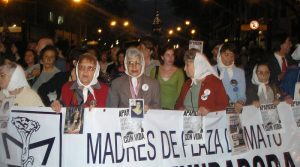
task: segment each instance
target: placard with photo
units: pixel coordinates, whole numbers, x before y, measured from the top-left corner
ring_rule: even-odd
[[[67,134],[82,134],[83,130],[84,118],[84,108],[81,106],[77,106],[75,107],[67,107],[66,110],[65,122],[64,133]]]
[[[144,99],[129,99],[129,107],[131,114],[131,118],[144,118]]]
[[[4,101],[0,101],[0,107],[1,105],[0,112],[0,132],[6,132],[7,126],[7,122],[9,118],[9,116],[10,110],[13,105],[13,99],[15,98],[6,98],[4,99],[2,100]]]

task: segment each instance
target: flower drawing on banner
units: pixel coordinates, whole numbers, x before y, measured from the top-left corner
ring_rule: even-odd
[[[40,126],[38,122],[36,121],[31,120],[25,117],[14,117],[16,118],[12,118],[12,123],[16,128],[21,138],[23,145],[21,158],[21,162],[23,167],[33,166],[34,161],[34,157],[29,155],[29,147],[31,135],[35,132],[39,130]],[[30,166],[29,164],[30,162]]]

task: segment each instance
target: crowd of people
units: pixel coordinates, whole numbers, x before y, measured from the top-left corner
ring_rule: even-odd
[[[294,99],[300,100],[299,68],[297,62],[300,58],[300,47],[292,44],[289,34],[277,34],[272,41],[272,50],[268,51],[253,45],[239,49],[234,43],[216,43],[210,53],[202,53],[196,49],[175,49],[169,45],[159,46],[149,37],[142,38],[138,45],[134,45],[123,48],[116,46],[108,50],[100,50],[96,47],[74,47],[66,49],[61,47],[50,38],[42,38],[38,41],[29,43],[22,55],[17,47],[13,42],[0,42],[0,100],[2,101],[6,98],[14,98],[13,105],[18,106],[51,106],[53,110],[59,112],[62,107],[82,106],[87,107],[103,107],[124,108],[129,107],[129,99],[144,99],[145,112],[151,109],[180,110],[191,110],[196,111],[201,115],[205,115],[209,112],[221,111],[230,106],[234,108],[239,113],[245,105],[253,105],[258,107],[262,104],[273,103],[277,105],[281,100],[291,104]]]

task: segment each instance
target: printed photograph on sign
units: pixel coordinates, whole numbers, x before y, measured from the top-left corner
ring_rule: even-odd
[[[240,117],[240,113],[236,112],[234,107],[227,107],[226,109],[227,125],[228,130],[229,128],[228,134],[230,141],[229,139],[231,146],[233,155],[240,154],[247,151],[248,149],[245,139],[243,131],[242,124]]]
[[[70,107],[66,108],[65,124],[64,131],[65,134],[82,134],[83,130],[84,118],[84,108],[79,106],[75,106],[77,107]]]
[[[131,113],[132,113],[129,109],[125,109],[123,110],[119,110],[119,114],[120,122],[121,133],[123,145],[124,148],[126,148],[141,144],[143,144],[146,142],[145,137],[143,132],[142,121],[144,119],[141,119],[131,118]]]
[[[1,101],[0,102],[1,106],[0,111],[0,132],[5,132],[7,127],[8,122],[7,124],[7,122],[9,117],[9,111],[13,104],[12,101],[13,103],[13,98],[6,98]]]
[[[293,115],[295,123],[296,123],[297,127],[300,127],[300,101],[293,101],[293,103],[291,105],[293,111]]]
[[[193,49],[192,48],[196,49],[200,51],[200,53],[203,53],[203,48],[204,42],[203,41],[189,40],[189,49]]]
[[[294,95],[294,99],[296,100],[300,100],[300,82],[297,82],[295,85]],[[299,75],[298,78],[299,80]]]
[[[260,108],[261,116],[263,123],[264,128],[266,132],[283,131],[282,123],[279,116],[277,106],[273,104],[264,104],[266,105],[261,105]]]
[[[186,110],[183,115],[183,123],[184,139],[187,144],[201,144],[205,143],[205,138],[204,121],[203,116],[198,116],[196,111]]]
[[[129,105],[131,113],[131,118],[144,118],[144,100],[142,99],[129,99]]]

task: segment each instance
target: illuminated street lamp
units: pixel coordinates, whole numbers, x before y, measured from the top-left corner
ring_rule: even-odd
[[[176,29],[178,32],[181,31],[181,27],[179,25]]]
[[[197,30],[193,29],[190,31],[193,36],[196,32],[196,31]]]
[[[171,35],[173,34],[173,30],[172,29],[168,31],[168,34]]]
[[[97,31],[99,34],[102,33],[102,29],[100,27]]]
[[[190,21],[188,20],[186,20],[185,23],[185,25],[189,26],[190,25]]]
[[[9,1],[10,0],[2,0],[2,3],[5,5],[7,5]]]
[[[73,0],[73,2],[78,3],[82,2],[80,1],[82,0]]]
[[[125,27],[129,26],[129,22],[128,21],[124,21],[123,26]]]
[[[116,26],[117,22],[114,20],[110,22],[110,26],[112,26],[112,27]]]

